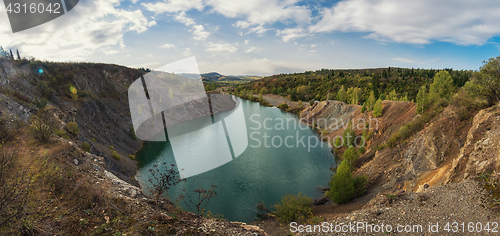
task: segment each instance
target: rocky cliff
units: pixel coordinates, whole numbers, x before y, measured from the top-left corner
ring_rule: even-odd
[[[499,153],[500,111],[498,106],[488,108],[480,111],[471,119],[460,120],[458,114],[458,108],[451,105],[446,108],[425,125],[423,129],[404,141],[400,141],[392,148],[384,145],[399,128],[414,121],[421,115],[415,113],[415,104],[410,102],[388,101],[383,101],[383,116],[375,118],[371,112],[361,113],[361,106],[351,105],[336,101],[322,101],[304,110],[301,114],[302,121],[323,131],[332,141],[336,136],[341,136],[349,121],[352,119],[356,135],[361,135],[363,129],[373,133],[367,143],[366,150],[358,160],[356,174],[365,174],[369,179],[369,186],[378,192],[403,190],[419,192],[424,190],[424,185],[433,186],[440,186],[447,183],[459,182],[465,179],[477,177],[481,173],[499,171],[500,159]]]

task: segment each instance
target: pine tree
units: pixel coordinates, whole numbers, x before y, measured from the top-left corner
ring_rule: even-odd
[[[18,48],[17,50],[17,54],[18,60],[21,60],[20,54]]]
[[[355,193],[354,183],[350,167],[348,161],[343,160],[337,168],[336,173],[332,175],[330,182],[330,190],[325,194],[329,197],[337,204],[348,202],[350,200],[354,197]]]
[[[10,50],[10,55],[11,59],[15,59],[14,58],[11,48]]]

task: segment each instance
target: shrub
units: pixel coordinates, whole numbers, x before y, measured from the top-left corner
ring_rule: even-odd
[[[76,122],[69,122],[66,127],[67,131],[72,134],[76,136],[77,135],[79,134],[79,130],[78,125]]]
[[[353,182],[355,192],[355,196],[359,196],[363,195],[366,191],[366,188],[365,188],[367,181],[367,177],[365,176],[358,176],[354,178],[354,184]]]
[[[359,148],[358,151],[361,155],[362,154],[365,152],[365,146],[363,146]]]
[[[66,132],[62,129],[59,129],[55,131],[55,134],[58,136],[69,140],[70,139]]]
[[[334,145],[336,148],[340,148],[342,144],[342,141],[340,137],[336,137],[335,141],[335,145]]]
[[[135,158],[135,155],[129,154],[129,158],[133,160],[135,160],[136,156]]]
[[[78,100],[78,93],[77,89],[73,86],[72,87],[71,85],[69,89],[71,94],[70,94],[72,98],[76,101]]]
[[[48,142],[57,125],[53,115],[49,113],[50,112],[46,109],[42,109],[38,110],[37,115],[33,116],[30,121],[30,131],[34,138],[39,141],[43,143]]]
[[[288,110],[289,109],[289,105],[285,103],[282,104],[277,107],[282,110]]]
[[[50,99],[54,90],[52,90],[49,86],[47,82],[43,81],[39,81],[37,84],[37,88],[40,93],[44,98],[49,99]]]
[[[113,151],[112,156],[114,158],[118,160],[122,159],[121,158],[121,156],[115,151]]]
[[[275,205],[276,210],[273,213],[283,222],[305,222],[313,217],[311,206],[312,202],[311,198],[310,198],[299,193],[298,195],[292,195],[290,194],[282,197],[281,202]]]
[[[85,152],[89,152],[90,154],[91,146],[89,143],[85,142],[83,142],[81,146],[82,148]]]
[[[37,100],[39,99],[35,97],[34,104],[37,108],[41,109],[45,108],[48,103],[47,99],[43,98],[41,100]]]

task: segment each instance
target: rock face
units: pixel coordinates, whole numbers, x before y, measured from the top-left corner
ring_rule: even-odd
[[[361,135],[363,129],[367,128],[367,134],[372,131],[373,135],[367,143],[366,150],[358,159],[356,174],[365,174],[369,179],[369,185],[377,191],[384,191],[388,190],[397,191],[402,190],[419,192],[424,190],[424,184],[431,187],[459,181],[476,176],[480,173],[495,171],[500,172],[500,124],[500,110],[498,106],[482,110],[471,120],[462,121],[458,118],[456,106],[448,106],[422,129],[403,142],[396,143],[395,147],[376,148],[385,143],[400,127],[413,121],[420,116],[415,111],[415,103],[388,101],[383,101],[383,116],[374,119],[371,112],[360,113],[361,106],[351,105],[336,101],[321,101],[304,110],[300,115],[303,122],[322,130],[332,142],[337,136],[341,136],[349,121],[352,119],[356,135]],[[361,126],[357,125],[359,119]],[[366,126],[371,121],[373,122]]]
[[[460,150],[458,157],[454,159],[451,165],[452,172],[449,175],[447,182],[454,182],[477,176],[479,173],[492,172],[490,171],[500,172],[500,109],[498,105],[497,106],[482,110],[474,117],[470,130],[469,130],[465,144]]]
[[[72,140],[76,140],[79,146],[84,142],[90,143],[92,154],[104,157],[106,169],[122,180],[137,186],[138,184],[134,177],[137,169],[136,162],[129,157],[142,147],[141,141],[133,138],[132,131],[132,123],[128,101],[128,86],[145,72],[115,65],[79,63],[80,64],[35,62],[25,61],[14,61],[4,58],[0,58],[0,114],[11,121],[20,120],[26,123],[38,109],[33,103],[34,99],[42,100],[37,84],[41,81],[46,81],[54,91],[50,97],[48,105],[60,121],[60,128],[65,129],[66,124],[70,122],[77,122],[79,129],[79,134],[75,136],[68,134]],[[235,104],[231,97],[215,95],[216,97],[214,104],[214,113],[233,109]],[[69,96],[69,85],[74,86],[79,92],[80,98],[76,101]],[[121,158],[113,158],[113,152],[117,153]],[[43,69],[43,73],[38,73],[39,69]],[[186,104],[187,108],[191,104]]]

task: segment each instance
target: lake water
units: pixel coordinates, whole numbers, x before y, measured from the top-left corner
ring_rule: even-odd
[[[327,187],[332,173],[330,168],[335,166],[335,159],[327,144],[322,142],[316,143],[318,134],[309,127],[300,123],[298,117],[275,108],[264,107],[258,103],[234,98],[239,100],[245,115],[248,142],[248,146],[242,154],[233,160],[221,166],[204,173],[193,176],[173,187],[169,191],[168,196],[173,202],[183,190],[192,194],[194,189],[201,188],[210,189],[211,185],[215,185],[218,196],[212,199],[205,209],[215,214],[222,215],[225,219],[233,221],[250,222],[255,221],[257,216],[255,206],[260,203],[264,203],[269,208],[276,203],[285,195],[302,193],[314,199],[322,197],[319,187]],[[176,164],[171,144],[168,140],[167,142],[146,142],[143,148],[137,155],[140,168],[138,172],[138,177],[143,189],[147,190],[151,184],[147,181],[152,177],[149,171],[154,165],[163,163]],[[212,136],[209,132],[195,131],[192,135],[210,140]],[[183,148],[187,148],[197,144],[186,141]],[[189,211],[188,207],[183,203],[178,203],[183,209]],[[204,156],[203,150],[197,155]],[[225,112],[217,115],[224,116]],[[224,143],[228,140],[219,140]]]

